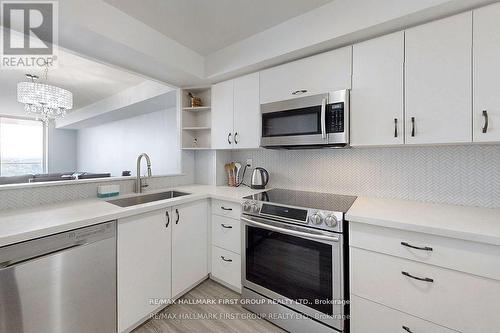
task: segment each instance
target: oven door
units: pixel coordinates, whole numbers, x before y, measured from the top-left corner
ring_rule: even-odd
[[[262,121],[262,130],[261,147],[268,147],[297,146],[304,145],[321,145],[328,144],[328,137],[326,129],[326,106],[328,102],[329,94],[321,94],[311,96],[276,102],[261,105]]]
[[[272,220],[255,217],[241,216],[243,227],[242,262],[242,286],[256,292],[339,330],[343,331],[344,308],[343,303],[344,297],[343,268],[343,242],[342,235],[330,232],[317,231]]]

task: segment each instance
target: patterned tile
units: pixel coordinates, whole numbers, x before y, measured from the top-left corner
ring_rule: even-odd
[[[500,208],[500,145],[468,145],[464,146],[401,147],[387,148],[356,148],[345,150],[324,149],[320,150],[277,151],[273,150],[255,150],[233,151],[230,159],[244,162],[248,158],[252,158],[254,166],[261,166],[267,169],[271,175],[270,186],[287,188],[371,196],[463,205]],[[249,172],[245,181],[250,182]]]

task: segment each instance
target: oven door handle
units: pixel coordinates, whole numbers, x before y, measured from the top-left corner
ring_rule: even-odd
[[[324,241],[333,242],[338,242],[341,240],[337,237],[324,235],[315,234],[304,232],[282,228],[255,221],[242,217],[241,216],[241,220],[253,226],[272,231],[274,231],[289,235]]]
[[[321,110],[321,125],[322,139],[326,139],[326,102],[327,102],[326,98],[324,98],[322,99]]]

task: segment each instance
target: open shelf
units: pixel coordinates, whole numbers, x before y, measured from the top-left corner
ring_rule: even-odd
[[[210,150],[213,148],[207,147],[199,147],[191,148],[187,147],[189,148],[182,148],[182,150]]]
[[[211,110],[211,107],[209,106],[203,106],[199,107],[183,107],[184,112],[185,111],[194,112],[203,111],[207,111]]]
[[[181,124],[182,132],[182,149],[187,150],[207,150],[211,149],[211,89],[209,85],[208,87],[198,87],[182,89],[182,120]],[[196,107],[191,107],[191,101],[189,97],[190,92],[195,96],[201,98],[202,106]]]
[[[207,130],[211,130],[211,127],[206,127],[203,126],[199,127],[184,127],[183,130],[198,131]]]

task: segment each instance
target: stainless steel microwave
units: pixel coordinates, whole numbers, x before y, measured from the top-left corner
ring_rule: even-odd
[[[261,104],[262,128],[261,147],[270,148],[296,149],[330,147],[347,147],[349,143],[349,90],[342,90],[334,92],[314,95],[283,101]]]

